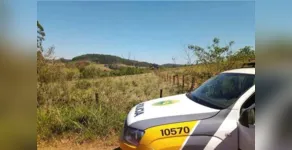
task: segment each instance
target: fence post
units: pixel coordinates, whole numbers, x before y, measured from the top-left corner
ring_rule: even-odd
[[[168,74],[166,74],[166,81],[168,81]]]
[[[163,89],[160,89],[160,98],[162,98],[162,95]]]
[[[95,93],[95,98],[96,104],[99,104],[99,97],[98,93]]]
[[[182,77],[182,87],[184,90],[184,74]]]
[[[194,86],[195,78],[193,76],[192,79],[190,91],[193,90]]]
[[[177,84],[179,87],[179,75],[177,75]]]
[[[175,83],[175,74],[173,77],[173,86]]]

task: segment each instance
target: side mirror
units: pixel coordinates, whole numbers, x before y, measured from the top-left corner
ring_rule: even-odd
[[[250,124],[251,125],[253,126],[255,123],[255,108],[250,108],[252,109],[247,109],[243,110],[243,112],[241,114],[239,121],[240,124],[244,126],[249,128]]]

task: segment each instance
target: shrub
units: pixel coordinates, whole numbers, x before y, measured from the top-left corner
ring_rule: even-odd
[[[84,69],[86,66],[90,65],[90,62],[86,61],[77,61],[75,64],[75,65],[80,71]]]
[[[99,76],[101,76],[103,71],[95,66],[96,65],[88,65],[90,66],[86,66],[83,70],[81,70],[80,74],[81,72],[81,77],[84,78],[93,78]]]
[[[67,81],[71,81],[75,79],[78,79],[80,77],[80,73],[78,69],[76,68],[68,69],[70,68],[64,68],[63,71],[64,75],[65,73],[66,79]]]
[[[60,63],[48,62],[44,63],[43,63],[41,67],[39,67],[38,74],[38,81],[44,83],[56,82],[58,81],[65,80],[66,76],[63,72],[62,70],[64,69],[64,64]]]
[[[111,76],[117,76],[130,75],[139,74],[146,73],[146,70],[141,68],[129,67],[121,67],[120,69],[112,71],[110,73]]]

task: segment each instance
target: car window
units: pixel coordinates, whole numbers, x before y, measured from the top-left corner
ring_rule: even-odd
[[[219,108],[223,109],[228,107],[234,103],[239,97],[251,87],[254,85],[254,81],[255,75],[248,74],[226,73],[222,73],[210,79],[204,83],[194,91],[189,94],[188,93],[188,97],[196,102],[206,105],[210,104],[209,105],[209,107]]]

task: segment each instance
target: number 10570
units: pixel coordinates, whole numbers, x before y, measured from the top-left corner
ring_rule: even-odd
[[[164,136],[175,135],[183,133],[189,133],[190,131],[189,127],[179,127],[175,128],[172,128],[159,130],[161,131],[161,135]]]

